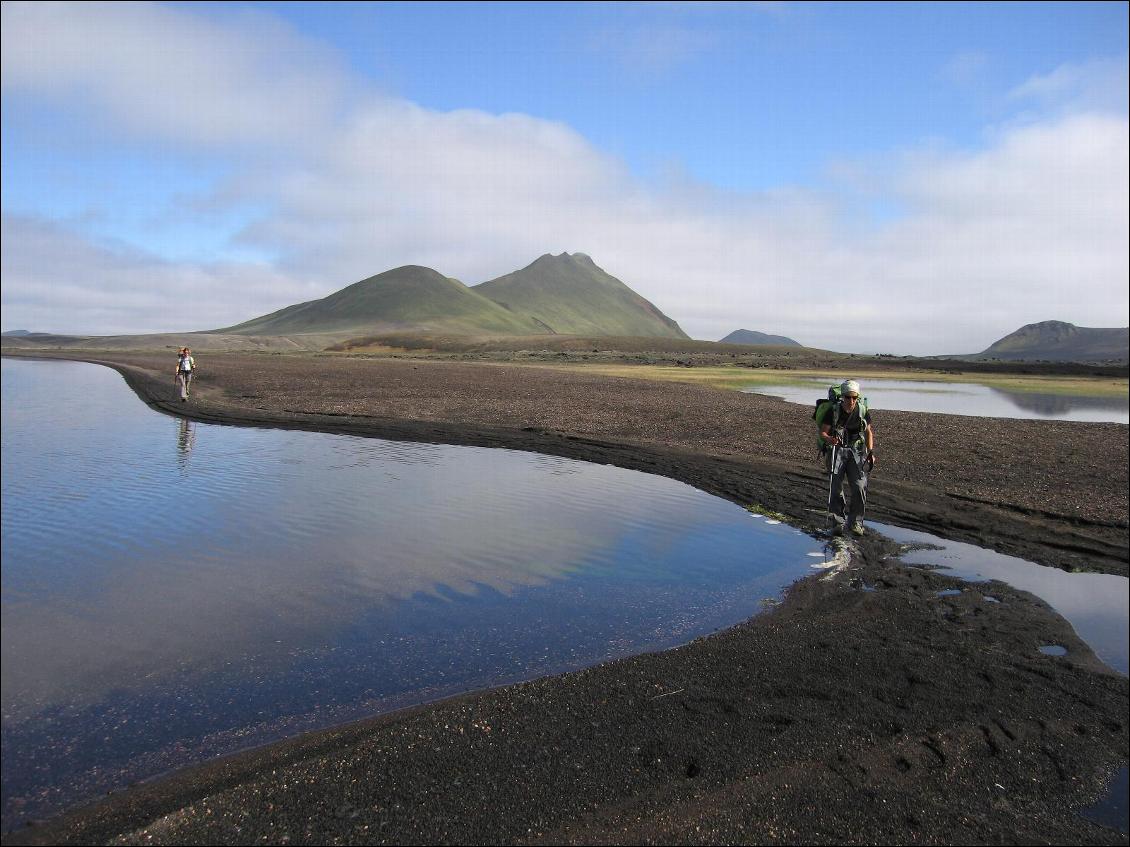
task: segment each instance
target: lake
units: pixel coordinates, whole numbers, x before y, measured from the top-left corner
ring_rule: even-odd
[[[611,467],[514,451],[406,443],[306,432],[206,425],[158,413],[143,405],[115,371],[89,364],[2,359],[2,499],[2,801],[4,830],[178,767],[306,731],[465,691],[583,667],[624,655],[671,647],[746,619],[810,570],[819,541],[670,479]]]
[[[1102,397],[1010,391],[975,383],[888,379],[867,379],[862,382],[862,391],[872,408],[905,411],[916,411],[984,417],[1130,423],[1130,395],[1115,397]],[[808,379],[789,384],[752,386],[742,391],[779,397],[787,401],[813,407],[817,398],[825,396],[829,386],[840,383],[843,378],[830,376]]]

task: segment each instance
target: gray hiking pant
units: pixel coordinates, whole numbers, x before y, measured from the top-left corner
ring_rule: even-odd
[[[186,400],[188,396],[192,379],[192,372],[177,371],[177,383],[179,390],[179,395],[181,400]]]
[[[835,522],[840,526],[852,526],[855,522],[863,520],[866,502],[868,477],[864,465],[864,460],[859,451],[841,448],[838,452],[837,468],[832,468],[832,450],[828,451],[826,458],[826,467],[830,475],[830,484],[828,510]],[[845,501],[843,486],[845,477],[849,483],[850,505],[845,517]]]

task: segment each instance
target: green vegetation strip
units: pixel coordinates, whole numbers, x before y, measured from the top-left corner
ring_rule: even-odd
[[[789,523],[789,519],[783,514],[769,509],[759,504],[750,504],[744,507],[748,511],[754,514],[760,515],[770,519],[779,521],[783,523]]]

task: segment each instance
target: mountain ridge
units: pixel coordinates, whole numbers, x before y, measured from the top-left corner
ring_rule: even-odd
[[[1116,328],[1098,328],[1080,327],[1064,321],[1049,320],[1025,325],[996,341],[983,351],[965,358],[992,359],[1023,361],[1053,361],[1091,363],[1130,362],[1130,327]]]
[[[718,341],[720,343],[749,345],[754,346],[804,346],[789,337],[768,334],[758,331],[743,329],[737,329]]]
[[[361,330],[378,327],[384,330],[403,330],[407,328],[487,331],[508,333],[533,331],[531,325],[514,317],[495,303],[473,292],[462,283],[424,266],[404,265],[359,281],[319,299],[295,304],[232,326],[214,330],[219,333],[246,334],[275,334]]]
[[[522,269],[472,287],[424,266],[404,265],[359,281],[319,299],[295,304],[212,332],[234,334],[292,334],[355,331],[359,333],[411,331],[511,335],[567,334],[582,335],[650,336],[687,338],[676,322],[621,281],[603,271],[586,253],[544,255]]]
[[[589,335],[688,337],[675,322],[631,288],[599,267],[586,253],[562,253],[558,255],[544,254],[524,268],[477,285],[473,289],[517,314],[527,315],[554,334]]]

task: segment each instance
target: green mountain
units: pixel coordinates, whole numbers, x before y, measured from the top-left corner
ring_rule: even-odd
[[[525,268],[476,286],[472,289],[504,307],[516,316],[536,322],[544,333],[595,336],[638,336],[689,338],[675,322],[626,285],[597,266],[588,255],[563,253],[557,256],[545,254]]]
[[[258,335],[275,335],[364,331],[437,331],[465,334],[534,334],[544,331],[530,319],[518,316],[454,279],[448,278],[429,268],[410,265],[393,269],[353,284],[321,299],[298,304],[215,332]]]
[[[738,329],[721,339],[719,343],[766,346],[802,346],[796,341],[787,337],[743,329]]]
[[[525,336],[555,334],[595,336],[639,336],[687,338],[676,323],[623,283],[603,271],[584,254],[544,256],[524,269],[471,288],[430,268],[411,265],[390,270],[351,285],[324,298],[294,305],[215,332],[230,334],[264,336],[325,334],[434,333],[479,336]]]
[[[974,358],[987,359],[1093,363],[1130,362],[1130,328],[1087,328],[1060,321],[1045,321],[1027,325],[1000,339]]]

